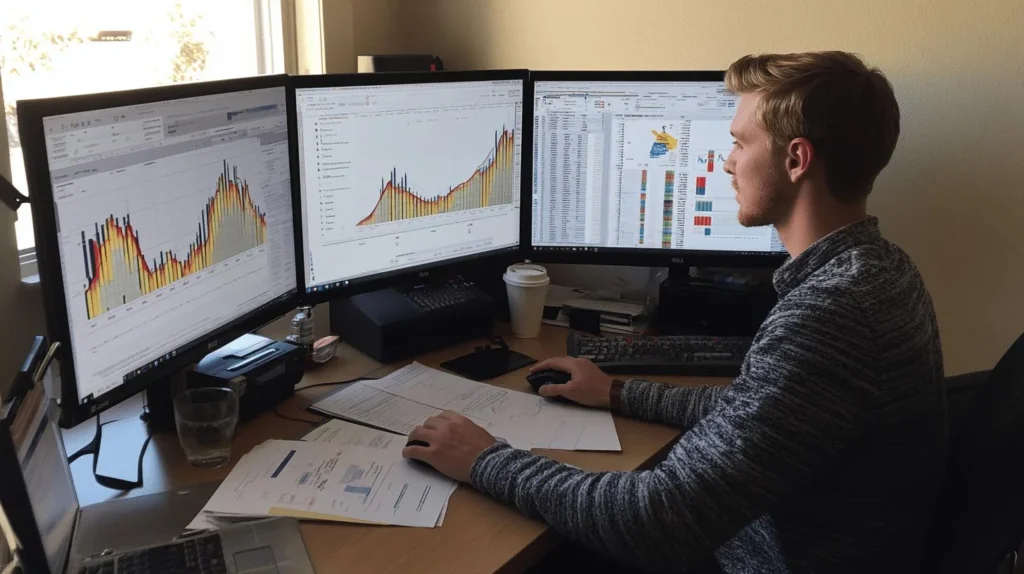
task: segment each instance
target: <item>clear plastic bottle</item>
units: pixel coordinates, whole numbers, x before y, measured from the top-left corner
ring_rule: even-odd
[[[296,313],[291,322],[290,331],[287,340],[305,348],[307,354],[311,353],[314,341],[314,332],[313,309],[309,306],[302,306]]]

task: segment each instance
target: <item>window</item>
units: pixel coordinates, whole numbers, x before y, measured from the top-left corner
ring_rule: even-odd
[[[281,0],[0,0],[0,69],[13,183],[19,190],[28,193],[17,126],[16,100],[61,96],[284,72]],[[31,273],[34,262],[34,238],[29,205],[19,209],[16,231],[24,274]]]

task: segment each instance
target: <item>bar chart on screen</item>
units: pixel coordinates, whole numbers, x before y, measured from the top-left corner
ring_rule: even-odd
[[[313,137],[318,195],[310,205],[313,217],[327,222],[320,227],[324,244],[359,240],[456,222],[468,222],[502,215],[511,216],[519,184],[518,164],[521,153],[521,137],[516,128],[520,112],[515,105],[465,105],[425,110],[391,111],[347,115],[341,118],[316,120]]]
[[[523,108],[522,80],[502,80],[335,87],[297,90],[299,154],[307,288],[369,279],[373,275],[436,262],[468,258],[492,250],[514,247],[519,242]]]
[[[65,285],[73,318],[91,323],[102,319],[105,325],[140,307],[168,310],[187,299],[203,298],[205,290],[224,287],[220,279],[242,280],[264,264],[272,248],[275,222],[268,221],[268,201],[273,203],[280,192],[269,183],[268,174],[281,166],[273,155],[261,154],[258,140],[246,139],[79,178],[64,186],[57,198],[62,257],[67,261]],[[236,292],[240,300],[257,294],[253,289],[265,289],[255,284]],[[216,276],[218,281],[205,281]]]
[[[694,155],[695,155],[699,170],[707,173],[722,172],[724,164],[730,151],[729,149],[710,149],[706,150],[698,149],[694,149]]]
[[[196,211],[197,226],[184,253],[168,249],[145,253],[140,244],[140,231],[132,225],[130,212],[122,217],[111,215],[105,221],[96,223],[93,235],[89,237],[81,230],[81,244],[87,284],[85,297],[87,317],[92,319],[115,308],[265,244],[267,236],[266,214],[253,202],[247,181],[240,177],[237,169],[223,160],[223,171],[211,185],[213,193]]]
[[[496,131],[493,146],[469,177],[441,192],[426,197],[425,190],[417,189],[415,182],[410,182],[406,173],[399,174],[397,167],[392,170],[388,179],[382,179],[378,199],[371,213],[358,222],[356,226],[368,226],[449,213],[512,204],[516,188],[515,155],[515,133],[504,127],[500,131]]]
[[[724,250],[743,251],[768,250],[771,246],[772,232],[770,227],[746,227],[740,223],[741,204],[732,183],[732,176],[725,172],[725,164],[731,151],[730,121],[725,120],[693,121],[690,126],[691,146],[688,180],[688,188],[692,191],[687,198],[687,215],[684,222],[684,248],[699,250]]]

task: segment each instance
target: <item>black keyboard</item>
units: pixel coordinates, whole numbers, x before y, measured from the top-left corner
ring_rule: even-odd
[[[479,290],[473,283],[463,280],[455,280],[443,283],[423,285],[406,289],[401,293],[421,311],[429,311],[454,306],[471,300],[478,297]]]
[[[223,553],[221,538],[217,533],[198,536],[170,544],[115,555],[105,560],[89,564],[81,571],[85,574],[171,574],[185,573],[208,574],[227,574],[228,570]]]
[[[605,338],[584,336],[572,331],[567,338],[567,355],[589,359],[608,373],[687,375],[698,376],[736,376],[751,344],[751,338],[746,337],[678,336],[646,336]]]

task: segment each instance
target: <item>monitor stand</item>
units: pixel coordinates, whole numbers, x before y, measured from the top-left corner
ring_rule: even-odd
[[[458,274],[437,274],[420,277],[412,281],[330,302],[330,329],[346,342],[379,362],[385,363],[407,358],[416,354],[452,345],[470,339],[488,337],[492,334],[495,311],[494,300],[474,282]]]
[[[754,336],[762,323],[777,301],[777,296],[771,281],[771,274],[758,270],[736,269],[701,269],[699,273],[691,273],[691,267],[685,264],[670,266],[668,276],[659,286],[659,299],[656,320],[658,333],[664,335]]]

